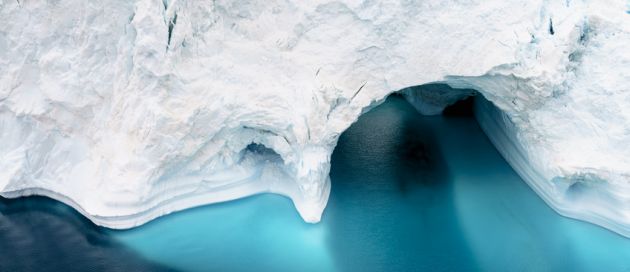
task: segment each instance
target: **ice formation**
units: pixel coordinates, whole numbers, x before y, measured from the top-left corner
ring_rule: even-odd
[[[330,190],[330,157],[340,134],[360,116],[391,93],[400,90],[421,113],[437,114],[447,105],[470,94],[460,91],[432,92],[430,88],[404,88],[431,83],[443,83],[455,88],[475,89],[490,102],[477,101],[477,118],[501,153],[547,203],[562,214],[601,225],[630,236],[630,18],[625,1],[549,0],[519,1],[238,1],[118,0],[96,1],[70,0],[44,1],[0,1],[0,190],[5,198],[36,194],[49,196],[71,205],[97,224],[113,228],[131,228],[164,214],[194,206],[269,192],[289,196],[306,222],[319,222]]]

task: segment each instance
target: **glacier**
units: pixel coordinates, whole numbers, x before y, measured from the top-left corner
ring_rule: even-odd
[[[625,1],[547,0],[521,1],[338,1],[242,0],[186,1],[177,0],[37,1],[0,1],[0,195],[9,198],[32,195],[45,195],[72,206],[96,224],[112,228],[131,228],[177,210],[269,192],[288,196],[306,222],[319,222],[331,189],[329,174],[331,155],[340,134],[363,113],[380,104],[390,93],[399,92],[422,114],[439,114],[446,106],[471,95],[477,95],[475,116],[498,150],[539,196],[560,214],[597,224],[630,237],[630,18]],[[434,88],[435,84],[447,84],[447,89]]]

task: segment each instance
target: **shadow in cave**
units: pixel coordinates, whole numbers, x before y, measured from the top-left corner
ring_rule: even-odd
[[[381,186],[389,188],[393,184],[389,178],[396,177],[394,183],[401,194],[405,194],[416,185],[431,186],[437,186],[445,173],[440,168],[442,159],[439,152],[432,143],[436,141],[425,120],[418,118],[419,114],[399,95],[393,94],[381,105],[365,114],[354,124],[340,136],[338,144],[332,157],[331,176],[340,180],[334,183],[335,190],[344,190],[347,184],[352,185],[357,185],[369,183],[382,183]],[[356,173],[351,169],[356,169],[367,175],[363,180],[354,179]]]
[[[111,238],[105,230],[95,225],[67,205],[45,197],[33,196],[15,199],[0,198],[0,247],[2,251],[0,255],[0,271],[173,271],[173,269],[149,262]]]
[[[446,107],[441,115],[447,116],[454,117],[473,117],[474,115],[473,109],[475,96],[473,95],[458,101],[453,104]]]
[[[400,95],[391,95],[384,103],[361,116],[358,121],[341,135],[332,157],[330,177],[332,188],[327,210],[323,220],[328,224],[330,231],[329,237],[344,237],[343,240],[332,238],[329,242],[333,251],[337,265],[347,271],[360,267],[366,271],[404,271],[411,267],[418,268],[444,267],[452,263],[451,269],[458,269],[452,259],[464,260],[469,258],[468,248],[460,246],[465,243],[465,238],[458,236],[460,226],[453,210],[453,203],[446,197],[451,189],[451,178],[438,143],[439,139],[434,132],[435,127],[447,117],[440,116],[428,117],[422,116]],[[458,104],[451,109],[471,122],[475,122],[472,114],[466,115],[465,104]]]

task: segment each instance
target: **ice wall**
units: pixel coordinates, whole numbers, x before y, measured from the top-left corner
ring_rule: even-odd
[[[289,196],[306,222],[318,222],[330,191],[330,156],[340,134],[363,113],[394,91],[429,83],[447,83],[453,87],[475,89],[495,105],[511,123],[508,140],[520,149],[498,148],[507,156],[524,157],[522,164],[511,161],[515,168],[526,164],[537,177],[527,181],[558,211],[630,234],[630,117],[629,66],[630,19],[624,1],[328,1],[172,1],[128,0],[84,1],[80,0],[28,1],[0,1],[0,190],[6,198],[40,193],[66,202],[98,224],[114,228],[129,228],[175,210],[267,192]],[[453,97],[405,94],[422,113],[436,113]]]

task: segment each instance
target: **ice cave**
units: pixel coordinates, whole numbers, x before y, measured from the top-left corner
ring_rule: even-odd
[[[0,196],[9,204],[29,196],[44,196],[68,205],[94,224],[109,229],[133,229],[172,213],[267,193],[289,198],[304,222],[324,225],[330,196],[335,191],[331,161],[341,136],[378,107],[411,107],[422,116],[446,115],[464,105],[499,154],[545,204],[562,216],[591,223],[626,237],[630,236],[630,14],[626,1],[519,1],[269,1],[249,0],[187,1],[183,0],[31,1],[0,1]]]

